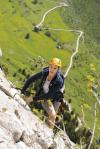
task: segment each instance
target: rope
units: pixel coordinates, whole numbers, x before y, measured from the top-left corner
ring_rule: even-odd
[[[29,105],[26,103],[26,105],[24,105],[18,102],[18,100],[14,97],[17,95],[21,96],[20,95],[19,93],[15,93],[14,96],[11,97],[16,100],[21,106],[27,110],[31,111],[30,108],[28,109],[25,107]],[[65,130],[63,130],[54,123],[51,121],[50,121],[55,127],[66,134]],[[48,118],[45,114],[44,117],[45,118],[47,119]],[[20,96],[20,98],[21,98],[21,97]]]

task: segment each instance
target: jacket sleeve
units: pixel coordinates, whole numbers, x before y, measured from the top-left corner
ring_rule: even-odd
[[[23,92],[23,95],[26,90],[30,85],[32,83],[37,80],[41,78],[43,74],[43,71],[40,72],[30,77],[25,83],[21,91],[22,94]]]

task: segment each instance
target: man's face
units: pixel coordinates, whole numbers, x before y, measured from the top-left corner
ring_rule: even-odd
[[[52,64],[50,65],[49,66],[49,75],[51,76],[55,76],[58,70],[58,66],[57,66],[53,64]]]

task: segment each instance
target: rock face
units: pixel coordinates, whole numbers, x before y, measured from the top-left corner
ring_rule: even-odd
[[[31,112],[29,107],[25,105],[27,104],[25,102],[20,96],[18,90],[15,89],[12,83],[7,80],[4,74],[0,68],[0,149],[77,149],[74,143],[70,141],[70,140],[67,135],[68,134],[63,133],[59,133],[55,135],[51,129],[33,113]]]

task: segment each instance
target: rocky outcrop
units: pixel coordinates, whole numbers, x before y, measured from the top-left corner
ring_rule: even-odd
[[[12,83],[7,80],[4,74],[0,68],[0,149],[76,149],[76,147],[74,143],[70,141],[70,140],[67,135],[63,131],[62,133],[60,132],[56,134],[53,133],[52,129],[48,128],[48,126],[35,115],[26,104],[24,100],[20,97],[20,93],[14,87]]]

